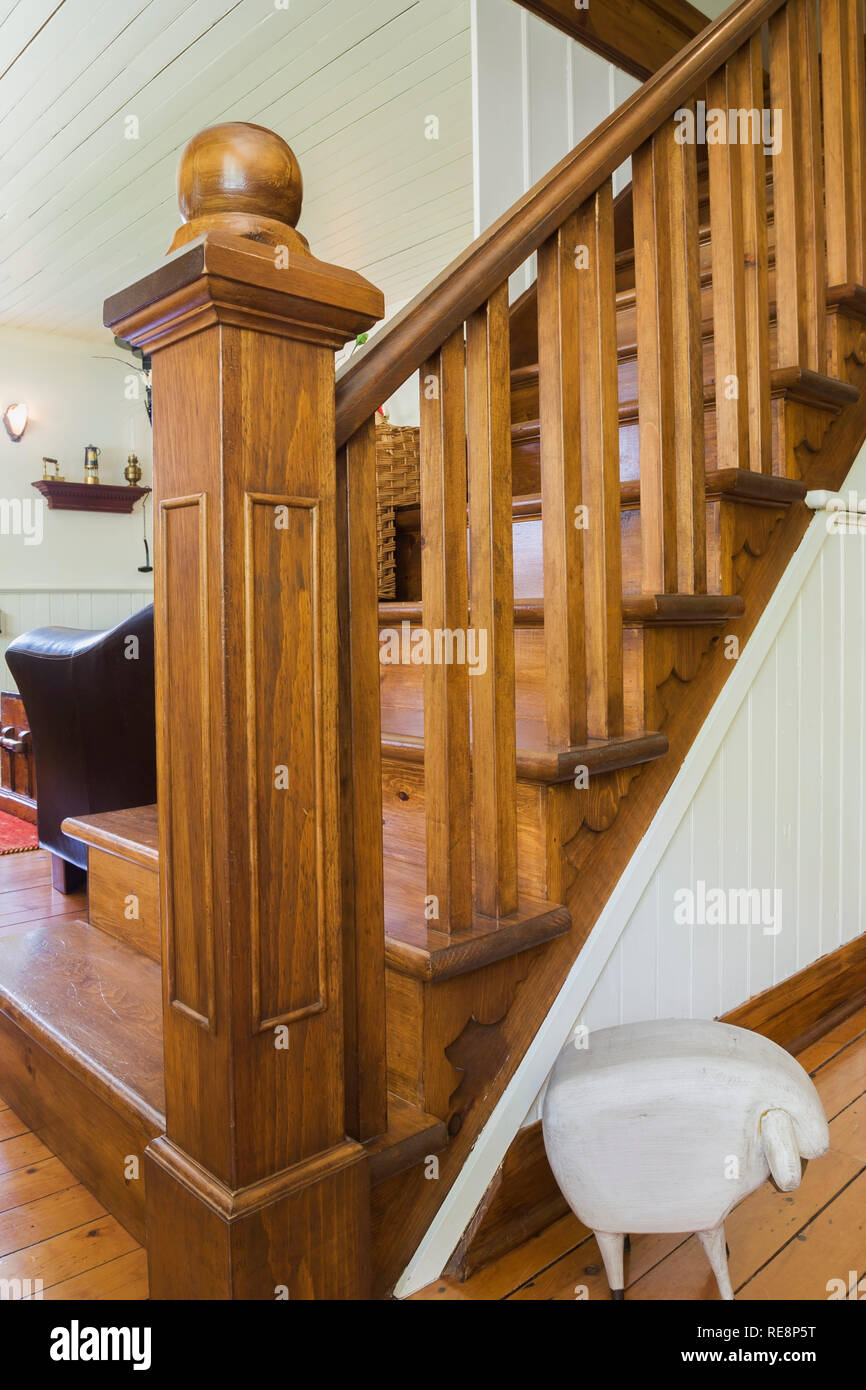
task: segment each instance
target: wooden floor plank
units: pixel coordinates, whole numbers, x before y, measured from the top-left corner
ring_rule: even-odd
[[[519,1301],[538,1300],[569,1301],[578,1298],[578,1289],[582,1298],[610,1300],[610,1293],[601,1258],[595,1239],[591,1238],[583,1245],[524,1285],[510,1297]],[[668,1258],[688,1239],[681,1233],[631,1235],[631,1250],[626,1257],[626,1279],[629,1284],[641,1278],[656,1267],[667,1263]]]
[[[54,1156],[30,1167],[18,1169],[0,1176],[0,1213],[47,1195],[75,1185],[77,1181],[71,1172]]]
[[[50,855],[45,851],[32,851],[15,855],[0,855],[0,894],[21,889],[22,887],[51,881],[51,872]]]
[[[438,1280],[412,1297],[422,1301],[436,1300],[451,1301],[466,1299],[483,1299],[489,1301],[503,1299],[525,1281],[527,1268],[541,1270],[587,1239],[589,1232],[572,1214],[567,1214],[522,1245],[511,1251],[477,1272],[471,1280],[465,1282],[449,1277]]]
[[[741,1298],[757,1300],[826,1300],[828,1296],[828,1281],[836,1277],[848,1281],[850,1271],[856,1271],[858,1278],[866,1269],[866,1172],[865,1170],[742,1288]]]
[[[832,1148],[866,1165],[866,1096],[861,1096],[837,1115],[830,1123],[831,1141]]]
[[[0,1174],[8,1173],[16,1169],[26,1168],[52,1156],[49,1149],[33,1133],[24,1133],[0,1143]]]
[[[0,897],[0,928],[31,920],[39,920],[62,914],[81,910],[83,894],[78,893],[65,895],[54,890],[48,882],[5,892]]]
[[[146,1300],[148,1296],[147,1262],[145,1251],[140,1248],[77,1276],[65,1280],[45,1289],[43,1295],[44,1300],[97,1301],[115,1301]]]
[[[856,1012],[801,1052],[797,1053],[797,1060],[811,1074],[851,1043],[866,1035],[866,1006]]]
[[[99,1265],[140,1248],[134,1238],[111,1215],[102,1217],[16,1251],[0,1259],[0,1279],[41,1280],[45,1288],[84,1273]]]
[[[0,1142],[28,1133],[28,1126],[8,1107],[0,1111]]]
[[[9,1162],[17,1165],[0,1172],[0,1279],[42,1280],[44,1299],[139,1300],[148,1297],[146,1254],[136,1241],[39,1140],[25,1129],[0,1143],[0,1159],[5,1149]],[[0,1131],[18,1129],[22,1122],[0,1097]],[[44,1156],[20,1167],[16,1160],[30,1153]],[[32,1141],[28,1146],[21,1146],[21,1141]]]
[[[610,1299],[610,1293],[597,1244],[594,1236],[589,1236],[581,1245],[546,1270],[541,1271],[508,1296],[508,1301],[573,1301],[578,1298],[596,1301]]]
[[[0,927],[0,941],[14,935],[28,934],[38,928],[44,929],[49,928],[58,930],[82,919],[82,907],[78,908],[37,920],[32,919],[10,924]]]
[[[817,1070],[813,1078],[827,1116],[831,1120],[866,1091],[866,1039],[858,1039]]]
[[[0,1213],[0,1258],[90,1222],[97,1221],[107,1213],[95,1197],[82,1185],[77,1184]]]
[[[730,1249],[729,1268],[735,1292],[743,1287],[763,1264],[799,1233],[861,1171],[862,1165],[853,1158],[832,1151],[809,1165],[799,1188],[793,1193],[781,1193],[769,1182],[745,1199],[731,1214],[726,1223],[726,1236]],[[703,1251],[696,1237],[692,1236],[646,1276],[628,1287],[628,1299],[639,1301],[673,1299],[719,1300],[718,1290]],[[785,1299],[792,1296],[779,1287],[776,1296]]]

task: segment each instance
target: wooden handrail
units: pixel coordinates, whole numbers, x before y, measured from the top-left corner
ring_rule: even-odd
[[[371,414],[423,364],[488,299],[500,283],[520,267],[605,180],[727,61],[782,5],[786,0],[741,0],[691,42],[461,254],[337,375],[337,447],[344,445]]]

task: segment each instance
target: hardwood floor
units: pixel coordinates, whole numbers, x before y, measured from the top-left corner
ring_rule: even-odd
[[[86,914],[86,891],[82,890],[68,895],[55,891],[51,883],[51,861],[48,852],[39,850],[17,854],[0,856],[0,935],[29,930],[40,925],[49,924],[49,919],[58,923],[76,919]]]
[[[146,1252],[3,1101],[0,1077],[0,1280],[42,1281],[41,1295],[44,1300],[135,1300],[148,1298]],[[42,851],[0,858],[0,936],[75,920],[86,912],[86,893],[64,896],[51,888],[50,857]],[[31,1297],[39,1286],[30,1282]]]
[[[866,1009],[862,1009],[807,1048],[798,1058],[812,1075],[830,1121],[831,1149],[826,1156],[811,1163],[796,1193],[779,1194],[769,1181],[737,1207],[726,1223],[731,1278],[738,1300],[827,1300],[829,1279],[840,1278],[848,1284],[853,1270],[861,1282],[866,1274]],[[480,1270],[464,1283],[448,1278],[439,1279],[412,1297],[419,1300],[572,1300],[580,1287],[584,1298],[609,1300],[609,1290],[594,1237],[570,1214],[521,1246]],[[627,1300],[718,1300],[717,1287],[695,1236],[634,1235],[626,1258]]]
[[[762,1300],[826,1300],[828,1279],[866,1273],[866,1009],[862,1009],[809,1046],[799,1057],[814,1078],[830,1121],[832,1151],[810,1166],[797,1193],[779,1194],[770,1183],[740,1204],[727,1223],[732,1282],[739,1298]],[[146,1252],[4,1103],[0,1080],[0,1280],[41,1279],[43,1299],[135,1300],[148,1298]],[[571,1214],[463,1282],[442,1278],[413,1297],[422,1300],[573,1300],[577,1286],[585,1286],[588,1297],[606,1300],[609,1294],[595,1240]],[[715,1284],[694,1236],[634,1236],[627,1262],[628,1300],[717,1299]],[[51,889],[49,857],[42,852],[0,857],[0,935],[73,920],[85,912],[85,893],[65,897]]]

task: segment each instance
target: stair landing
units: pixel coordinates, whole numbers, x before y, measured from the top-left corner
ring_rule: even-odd
[[[0,1006],[5,1017],[24,1029],[53,1058],[83,1080],[110,1106],[123,1105],[156,1133],[163,1129],[165,1103],[163,1073],[161,967],[85,922],[77,920],[38,925],[0,941]]]

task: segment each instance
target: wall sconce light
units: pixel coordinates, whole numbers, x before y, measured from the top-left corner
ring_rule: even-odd
[[[17,403],[8,406],[3,415],[3,422],[10,438],[14,442],[19,442],[23,436],[27,426],[29,415],[28,406],[23,403]]]

